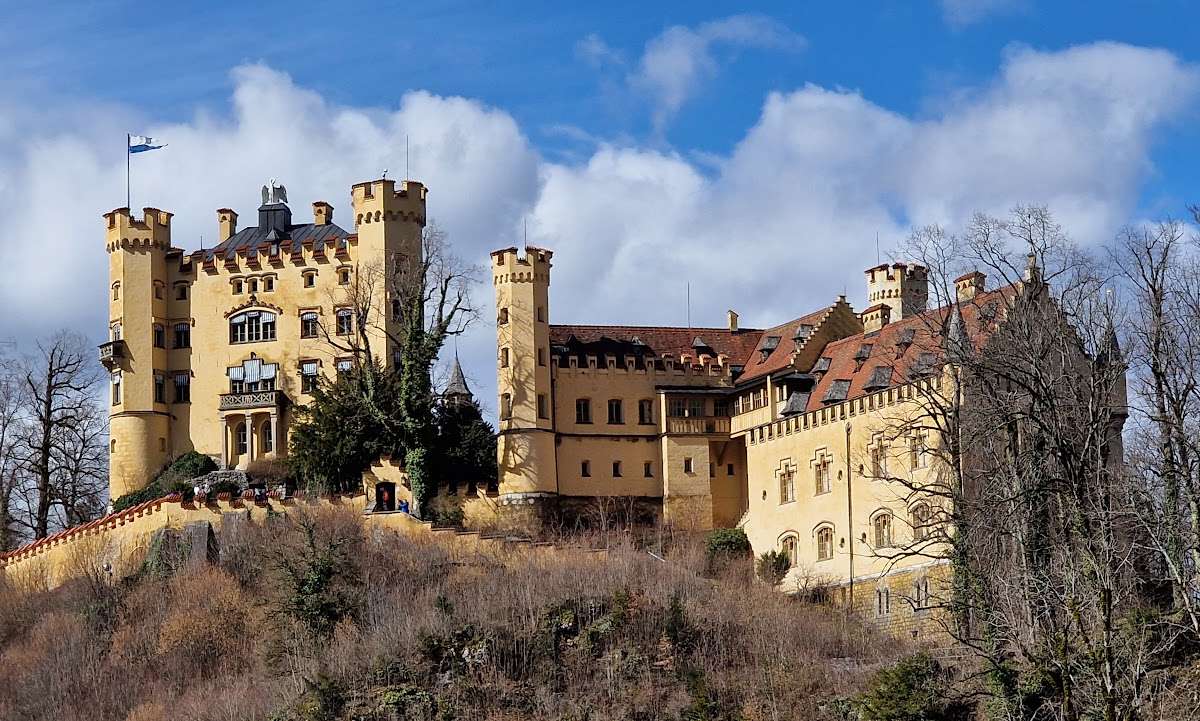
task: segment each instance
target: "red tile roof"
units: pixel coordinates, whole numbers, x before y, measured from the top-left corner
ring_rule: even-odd
[[[813,388],[806,410],[810,412],[824,407],[823,399],[835,381],[850,381],[846,400],[860,397],[868,393],[864,388],[877,366],[891,367],[891,387],[910,381],[910,372],[920,363],[922,354],[929,354],[926,358],[940,364],[944,351],[941,334],[953,305],[949,305],[886,324],[880,331],[853,335],[827,344],[819,357],[830,359],[830,366]],[[979,349],[995,329],[1004,312],[1006,301],[1017,291],[1014,285],[996,290],[978,293],[974,299],[958,306],[968,335]],[[865,344],[872,345],[870,354],[860,365],[856,357]],[[903,342],[907,330],[912,332],[911,344]]]
[[[572,335],[581,343],[593,343],[605,338],[616,341],[631,342],[636,338],[646,345],[654,356],[661,358],[666,355],[676,358],[684,354],[697,356],[692,342],[698,337],[717,354],[728,355],[730,365],[743,364],[757,345],[763,331],[755,329],[740,329],[732,332],[726,328],[702,328],[623,326],[563,325],[550,325],[551,344],[564,345]]]
[[[790,365],[795,346],[793,339],[799,325],[811,325],[810,331],[815,331],[819,324],[834,307],[828,306],[808,314],[761,332],[761,342],[754,347],[753,351],[745,361],[745,369],[743,375],[738,379],[740,383],[767,375],[786,368]],[[772,336],[779,337],[778,346],[764,359],[758,350],[767,339]]]

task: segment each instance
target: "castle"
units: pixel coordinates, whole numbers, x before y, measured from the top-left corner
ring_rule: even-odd
[[[312,203],[312,223],[294,223],[284,187],[273,182],[263,188],[256,226],[238,229],[238,214],[227,208],[216,210],[219,244],[190,253],[172,246],[170,212],[147,207],[139,220],[125,207],[104,214],[110,273],[109,341],[100,346],[100,359],[111,373],[110,448],[110,499],[143,488],[167,462],[193,449],[219,460],[221,468],[245,468],[254,461],[284,457],[295,404],[305,403],[319,378],[349,368],[358,337],[371,341],[375,356],[390,364],[394,353],[388,333],[394,289],[376,281],[380,270],[397,259],[420,260],[426,213],[426,189],[420,182],[381,179],[354,185],[351,192],[352,233],[334,223],[333,206],[322,201]],[[364,294],[372,296],[369,303],[351,302]]]
[[[654,327],[557,325],[550,322],[551,250],[530,247],[501,249],[490,254],[497,312],[500,503],[535,517],[555,507],[593,497],[634,497],[657,509],[669,525],[702,529],[741,526],[757,554],[775,550],[787,556],[789,568],[784,587],[834,586],[858,608],[906,627],[931,607],[931,582],[948,573],[935,532],[948,516],[935,495],[913,491],[939,483],[936,444],[940,442],[929,400],[955,383],[947,347],[957,342],[982,347],[1019,296],[1042,286],[1032,256],[1023,280],[988,291],[984,274],[973,272],[956,279],[948,304],[930,309],[928,270],[916,264],[881,264],[865,270],[867,308],[857,314],[844,298],[768,329],[742,328],[733,310],[725,327]]]

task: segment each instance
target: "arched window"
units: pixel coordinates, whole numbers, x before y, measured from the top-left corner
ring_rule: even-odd
[[[786,467],[779,472],[780,504],[790,503],[795,501],[795,490],[794,475],[791,469]]]
[[[271,420],[267,419],[261,426],[261,447],[263,451],[268,453],[273,451],[273,429]]]
[[[300,314],[301,329],[300,338],[314,338],[318,337],[319,329],[319,322],[318,313],[311,311],[307,311]]]
[[[817,560],[819,561],[832,559],[833,553],[833,528],[830,526],[825,526],[818,529],[816,534],[817,554]]]
[[[914,540],[919,541],[925,540],[930,536],[930,530],[929,525],[931,517],[931,510],[929,504],[923,502],[915,505],[911,510],[911,523]]]
[[[120,299],[120,293],[121,285],[119,281],[112,284],[112,300],[116,301]]]
[[[794,535],[787,535],[781,541],[781,551],[787,556],[789,567],[794,568],[798,562],[798,548],[797,537]]]
[[[243,343],[276,340],[276,315],[268,311],[248,310],[235,315],[230,318],[230,343]]]
[[[498,322],[499,325],[506,325],[509,321],[509,310],[506,306],[499,309]]]
[[[885,511],[880,513],[873,519],[872,524],[874,532],[874,544],[876,548],[882,548],[891,547],[893,543],[892,526],[892,517],[890,513]]]

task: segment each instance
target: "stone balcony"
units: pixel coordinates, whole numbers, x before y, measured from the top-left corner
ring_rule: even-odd
[[[729,435],[730,431],[730,421],[729,417],[709,416],[699,416],[695,417],[667,417],[667,435],[708,435],[712,434]]]
[[[270,410],[282,408],[287,402],[287,398],[283,391],[277,390],[261,391],[221,394],[219,404],[219,410],[223,412],[230,411],[257,410]]]
[[[111,369],[120,365],[121,361],[127,357],[125,340],[114,340],[102,344],[98,346],[98,356],[101,363],[107,368]]]

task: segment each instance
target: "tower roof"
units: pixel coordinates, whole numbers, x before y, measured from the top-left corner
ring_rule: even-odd
[[[471,397],[472,393],[467,385],[458,357],[456,355],[449,382],[444,392],[444,396],[449,397],[462,396]]]

